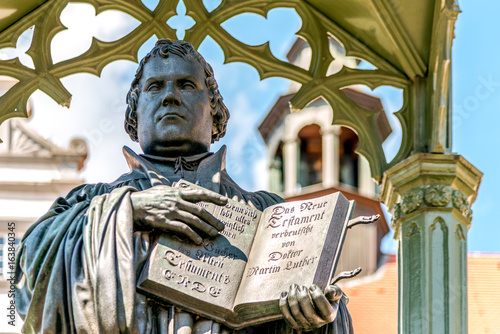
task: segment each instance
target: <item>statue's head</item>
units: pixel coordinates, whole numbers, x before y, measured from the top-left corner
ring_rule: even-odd
[[[159,155],[183,155],[200,153],[209,149],[210,144],[224,136],[229,115],[228,111],[219,92],[212,68],[189,42],[179,41],[172,42],[167,39],[160,39],[152,50],[141,60],[127,97],[127,106],[125,124],[125,128],[132,140],[139,142],[145,153]]]

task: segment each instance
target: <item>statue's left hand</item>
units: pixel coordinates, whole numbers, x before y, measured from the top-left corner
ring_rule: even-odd
[[[315,284],[308,288],[304,286],[299,286],[293,283],[290,287],[288,292],[284,291],[281,296],[279,305],[284,318],[292,329],[307,331],[324,326],[325,324],[333,322],[336,318],[339,305],[338,303],[342,296],[342,290],[336,285],[329,285],[325,290],[325,294]]]

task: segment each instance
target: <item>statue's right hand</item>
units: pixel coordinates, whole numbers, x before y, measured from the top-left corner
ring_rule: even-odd
[[[224,205],[228,202],[226,197],[203,189],[192,189],[174,188],[167,186],[160,185],[142,191],[131,193],[131,199],[133,211],[134,226],[136,230],[149,231],[156,229],[165,232],[172,232],[180,234],[190,239],[197,244],[201,244],[202,240],[200,233],[213,237],[224,229],[224,224],[217,219],[201,207],[194,203],[202,201],[209,202],[219,205]]]

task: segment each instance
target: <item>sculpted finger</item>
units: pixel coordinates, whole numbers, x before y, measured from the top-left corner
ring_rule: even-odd
[[[325,291],[325,295],[326,297],[332,304],[338,302],[341,298],[343,294],[342,291],[339,286],[335,285],[330,285],[326,287]]]
[[[337,311],[337,307],[332,306],[328,300],[322,292],[316,285],[312,285],[309,289],[310,295],[315,307],[318,312],[320,317],[327,323],[329,323],[335,320]]]
[[[290,288],[288,296],[288,305],[290,309],[292,316],[302,329],[308,329],[312,326],[311,325],[302,312],[301,309],[297,294],[298,292],[298,285],[294,284],[290,287]]]
[[[287,298],[288,294],[285,290],[281,295],[279,302],[280,309],[285,320],[291,328],[296,329],[300,329],[300,327],[294,319],[292,315],[291,314],[288,304]]]
[[[212,236],[217,235],[217,231],[222,231],[224,228],[224,224],[204,209],[196,204],[184,201],[178,203],[179,209],[187,212],[200,218],[204,222],[203,225],[207,225],[212,228],[212,227],[216,229],[215,234],[207,233]]]
[[[196,244],[201,244],[203,240],[193,229],[183,222],[173,220],[169,220],[164,223],[160,224],[161,223],[155,223],[153,227],[160,229],[167,232],[172,232],[180,234],[190,239]]]
[[[304,316],[310,324],[314,327],[319,327],[326,324],[325,320],[320,317],[317,313],[314,307],[313,302],[309,294],[308,289],[304,286],[302,286],[297,289],[297,297],[299,304]],[[326,303],[329,302],[323,297]]]
[[[227,204],[227,197],[208,191],[201,189],[189,189],[181,191],[181,198],[188,201],[193,202],[198,202],[202,201],[209,202],[219,205],[223,205]]]
[[[218,234],[218,230],[209,224],[203,221],[198,217],[191,213],[186,211],[178,211],[176,219],[181,221],[198,230],[212,237],[217,236]]]

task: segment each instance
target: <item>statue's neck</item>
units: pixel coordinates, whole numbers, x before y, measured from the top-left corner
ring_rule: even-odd
[[[152,163],[157,170],[172,183],[182,179],[195,183],[199,163],[207,157],[214,153],[209,152],[185,157],[178,157],[174,158],[157,156],[145,154],[140,155]]]

